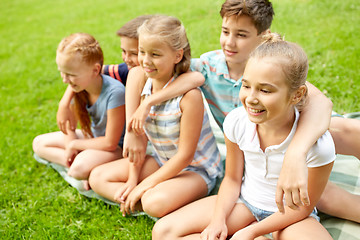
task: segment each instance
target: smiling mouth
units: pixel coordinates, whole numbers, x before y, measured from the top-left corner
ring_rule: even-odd
[[[266,110],[263,110],[251,108],[248,107],[247,109],[249,113],[255,114],[256,115],[261,113],[265,111]]]
[[[156,69],[146,68],[148,67],[143,67],[144,71],[148,73],[154,72],[155,70]]]

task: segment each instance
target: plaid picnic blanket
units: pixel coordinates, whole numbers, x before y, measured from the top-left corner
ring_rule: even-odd
[[[360,195],[360,160],[351,156],[337,155],[330,178],[330,180],[350,192]],[[321,222],[330,233],[334,240],[360,240],[360,224],[354,222],[341,219],[320,213]],[[82,181],[77,180],[67,175],[67,168],[47,161],[34,154],[34,158],[39,162],[53,168],[72,186],[78,190],[80,194],[90,198],[96,198],[101,200],[108,204],[115,205],[119,205],[119,204],[111,201],[100,196],[91,190],[87,191],[83,189]],[[217,126],[213,119],[211,121],[214,133],[217,140],[218,146],[223,159],[225,159],[226,149],[221,130]],[[360,119],[360,112],[358,113],[345,114],[344,117]],[[142,212],[134,213],[134,215],[148,215]],[[158,219],[148,216],[155,221]],[[216,189],[218,189],[220,182],[219,183]]]

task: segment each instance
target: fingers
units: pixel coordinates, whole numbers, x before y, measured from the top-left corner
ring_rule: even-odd
[[[125,192],[121,195],[121,200],[124,201],[125,201],[131,191],[130,187],[129,189],[128,187]]]
[[[62,133],[67,134],[66,127],[66,121],[59,121],[58,124],[58,126],[61,132],[64,132]]]
[[[304,188],[300,188],[300,190],[286,190],[284,191],[280,188],[277,189],[276,196],[276,203],[279,210],[279,212],[284,213],[284,206],[283,199],[285,199],[286,206],[294,210],[296,210],[301,206],[306,205],[304,206],[309,206],[310,202],[308,194],[307,189],[305,186]]]
[[[126,147],[124,147],[123,152],[123,157],[126,158],[128,157],[128,148]]]
[[[114,199],[119,202],[121,203],[124,202],[122,199],[123,194],[125,190],[125,188],[121,187],[114,195]]]
[[[132,129],[137,136],[144,134],[143,125],[145,124],[140,120],[136,119],[132,119],[131,129]]]
[[[300,189],[300,195],[301,201],[303,205],[308,206],[310,205],[310,200],[308,194],[307,188],[306,186],[301,188]]]
[[[222,232],[219,238],[219,240],[226,240],[227,236],[228,235],[224,232]]]
[[[129,162],[133,163],[136,166],[143,162],[145,160],[146,152],[142,151],[129,151],[127,155],[128,159],[129,157]],[[125,154],[124,157],[126,157]]]
[[[132,117],[129,121],[128,125],[127,126],[127,132],[131,132],[132,130],[133,121]]]
[[[301,206],[302,206],[302,203],[300,199],[300,195],[299,190],[294,190],[294,192],[293,190],[291,194],[292,198],[292,206],[289,206],[290,208],[295,210],[296,209]]]
[[[125,203],[121,203],[120,206],[120,211],[122,212],[122,216],[125,217],[126,216],[125,207]]]
[[[284,194],[283,190],[279,187],[277,187],[276,195],[275,198],[276,204],[279,210],[279,212],[284,213],[285,211],[284,212],[283,198]]]
[[[69,119],[70,126],[68,127],[73,131],[77,130],[76,129],[76,123],[77,125],[76,119],[72,117],[72,118]]]

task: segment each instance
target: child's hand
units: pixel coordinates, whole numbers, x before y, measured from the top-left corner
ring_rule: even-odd
[[[200,239],[203,240],[224,240],[227,238],[228,230],[226,225],[224,221],[224,223],[215,222],[217,223],[212,222],[201,232]]]
[[[131,132],[126,132],[124,141],[123,150],[123,157],[128,157],[130,162],[132,162],[135,166],[141,163],[145,160],[147,143],[144,136],[136,136],[134,132],[130,131]]]
[[[135,134],[140,135],[144,134],[144,130],[143,127],[145,123],[145,121],[150,111],[150,105],[147,105],[146,103],[146,99],[145,99],[136,110],[133,115],[132,115],[128,125],[128,131],[132,131],[131,130],[135,132]]]
[[[115,201],[118,201],[120,204],[120,211],[121,211],[123,216],[125,216],[128,211],[125,210],[125,204],[127,197],[130,193],[136,186],[137,184],[136,182],[128,181],[124,184],[124,185],[117,190],[114,196]]]
[[[123,209],[123,213],[128,214],[129,214],[136,211],[135,207],[136,203],[138,203],[143,195],[147,190],[151,188],[151,186],[148,186],[146,183],[142,182],[139,184],[131,191],[126,200]]]
[[[114,199],[120,203],[125,203],[125,201],[130,192],[135,188],[137,184],[136,182],[128,181],[125,184],[117,190],[114,195]]]
[[[294,210],[303,205],[308,206],[310,202],[307,189],[308,177],[307,171],[307,167],[305,163],[305,158],[298,154],[294,155],[293,153],[290,157],[291,152],[287,151],[285,156],[277,185],[276,198],[276,203],[280,212],[284,214],[284,207],[283,200],[285,197],[285,204],[289,207]]]
[[[65,156],[66,162],[68,166],[69,167],[70,167],[75,158],[79,152],[78,150],[73,148],[71,142],[66,146],[65,151]]]
[[[76,120],[74,115],[69,106],[64,106],[60,104],[58,109],[56,119],[57,117],[57,124],[60,130],[65,134],[67,134],[67,129],[66,125],[68,121],[69,123],[70,129],[73,131],[75,131],[76,127]]]

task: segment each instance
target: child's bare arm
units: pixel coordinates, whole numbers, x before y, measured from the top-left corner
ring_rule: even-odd
[[[329,127],[332,108],[332,102],[319,90],[314,86],[307,82],[308,92],[308,101],[301,113],[300,116],[296,133],[286,152],[283,165],[277,185],[276,202],[280,212],[284,212],[283,200],[283,196],[285,196],[285,202],[287,206],[293,209],[296,209],[303,204],[308,205],[309,201],[307,187],[307,168],[305,164],[306,155],[311,147],[324,133]]]
[[[70,142],[69,145],[70,148],[78,150],[93,149],[108,151],[114,151],[118,146],[123,130],[125,123],[125,106],[124,105],[107,110],[107,122],[106,127],[105,136],[100,136],[95,138],[85,139],[76,139]]]
[[[129,71],[126,89],[125,100],[126,98],[126,124],[129,125],[130,118],[140,104],[140,99],[142,90],[144,86],[146,78],[143,71],[140,67],[134,67]],[[129,157],[129,161],[135,163],[139,161],[143,161],[145,157],[147,144],[147,140],[145,135],[137,136],[131,129],[129,130],[126,126],[126,131],[123,148],[123,157]]]
[[[162,102],[178,96],[183,94],[194,88],[201,86],[205,80],[203,76],[200,72],[188,72],[183,74],[182,74],[173,82],[168,86],[160,91],[153,94],[145,99],[136,110],[129,121],[128,127],[132,128],[137,134],[143,134],[143,127],[146,118],[150,110],[151,106],[158,104]]]
[[[69,122],[70,124],[70,129],[74,131],[76,128],[76,120],[74,114],[71,110],[70,106],[72,98],[73,98],[74,94],[70,86],[68,86],[61,100],[60,100],[58,109],[57,114],[57,123],[60,130],[65,134],[67,134],[67,130],[66,123]]]
[[[239,236],[251,236],[251,240],[259,236],[281,230],[291,225],[308,217],[313,210],[321,195],[326,185],[332,169],[333,162],[328,164],[320,167],[308,168],[309,173],[308,188],[309,195],[310,199],[310,205],[306,206],[302,206],[295,210],[285,207],[285,213],[276,212],[270,216],[263,220],[255,224],[249,226],[243,229],[236,233],[232,239],[246,239]]]
[[[227,151],[225,164],[226,164],[225,172],[225,176],[220,186],[215,207],[214,214],[210,223],[204,230],[201,234],[202,239],[222,239],[226,239],[228,234],[228,230],[226,224],[226,220],[230,214],[239,197],[242,181],[244,166],[244,157],[243,153],[239,148],[238,144],[231,142],[225,135],[225,139],[226,147]]]
[[[114,199],[118,201],[121,205],[120,208],[123,216],[127,215],[125,214],[130,214],[130,211],[129,204],[126,204],[126,200],[128,196],[138,183],[140,174],[143,164],[143,162],[139,163],[136,166],[135,164],[130,162],[129,165],[129,174],[127,182],[122,186],[117,191],[114,196]]]

